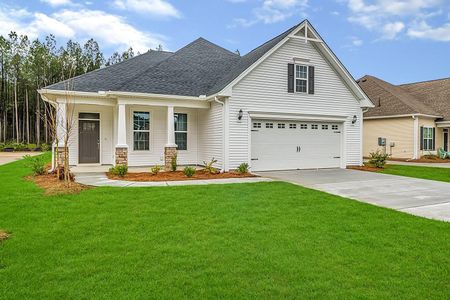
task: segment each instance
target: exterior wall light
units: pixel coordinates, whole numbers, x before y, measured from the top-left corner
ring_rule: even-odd
[[[354,115],[352,120],[352,124],[355,124],[357,121],[357,117],[358,116]]]
[[[238,120],[241,120],[243,116],[243,111],[241,108],[238,113]]]

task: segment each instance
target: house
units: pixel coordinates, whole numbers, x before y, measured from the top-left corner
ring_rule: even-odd
[[[450,104],[450,78],[413,83],[398,85],[394,85],[372,76],[364,76],[357,82],[376,106],[364,113],[364,124],[363,128],[364,134],[364,156],[369,156],[370,153],[379,149],[391,155],[395,158],[416,159],[427,154],[436,154],[439,147],[449,152]]]
[[[331,168],[362,164],[362,111],[373,104],[309,22],[305,20],[242,56],[229,51],[202,38],[196,40],[175,52],[151,51],[123,62],[76,77],[68,81],[47,86],[39,91],[44,100],[56,104],[59,122],[58,131],[62,135],[68,114],[74,119],[69,146],[69,165],[89,164],[143,166],[160,164],[169,169],[171,160],[176,156],[179,165],[200,165],[215,158],[217,167],[225,171],[236,168],[242,163],[248,163],[253,171],[307,168]]]

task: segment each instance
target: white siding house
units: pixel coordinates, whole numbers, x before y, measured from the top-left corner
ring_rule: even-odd
[[[126,163],[130,166],[147,166],[163,164],[170,169],[170,161],[176,155],[178,165],[201,165],[213,158],[217,160],[216,166],[225,171],[236,168],[242,163],[248,163],[254,171],[284,169],[345,167],[362,164],[362,110],[373,105],[308,21],[304,21],[241,57],[201,38],[173,53],[149,52],[125,62],[75,78],[75,91],[65,91],[62,84],[55,84],[39,91],[45,100],[53,103],[62,117],[70,104],[74,109],[74,125],[69,147],[71,165],[93,164],[110,165]],[[64,132],[62,124],[59,129],[60,136]],[[136,70],[137,76],[129,70]]]

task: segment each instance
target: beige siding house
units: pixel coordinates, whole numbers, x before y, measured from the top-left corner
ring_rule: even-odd
[[[376,106],[364,112],[363,141],[363,155],[366,157],[376,150],[384,151],[394,158],[415,159],[427,154],[436,154],[439,147],[449,152],[450,104],[450,78],[400,85],[396,86],[372,76],[365,76],[357,82]]]

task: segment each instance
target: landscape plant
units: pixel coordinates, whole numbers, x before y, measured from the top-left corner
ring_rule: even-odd
[[[370,153],[369,164],[371,166],[378,168],[384,168],[386,163],[386,161],[389,157],[390,155],[379,150]]]
[[[216,162],[217,164],[217,160],[213,157],[211,161],[208,162],[204,161],[203,160],[204,167],[204,171],[207,173],[211,174],[215,174],[219,171],[213,166]]]
[[[117,176],[122,177],[123,177],[128,173],[128,169],[127,165],[116,165],[118,166],[111,167],[109,170],[110,173]]]
[[[162,167],[160,165],[156,165],[152,167],[151,168],[150,170],[151,174],[156,175],[161,171]]]
[[[34,156],[27,155],[23,158],[25,158],[25,162],[27,167],[28,167],[32,170],[34,175],[42,175],[46,173],[45,167],[46,163],[45,157],[41,156],[42,155]]]
[[[171,160],[171,171],[175,172],[177,169],[177,155],[176,155],[172,157]]]
[[[239,173],[244,174],[245,174],[249,172],[249,167],[248,163],[242,163],[238,166],[237,170]]]
[[[183,170],[184,175],[188,177],[189,178],[190,178],[195,174],[196,170],[195,168],[190,166],[186,166]]]

